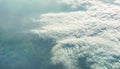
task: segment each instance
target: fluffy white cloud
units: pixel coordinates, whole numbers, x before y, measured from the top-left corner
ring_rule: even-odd
[[[120,47],[113,42],[99,37],[81,37],[83,38],[74,39],[70,39],[61,41],[53,48],[52,52],[54,57],[52,57],[52,60],[54,64],[58,63],[62,63],[63,65],[67,67],[67,69],[119,69],[120,67],[120,50],[119,52]]]
[[[119,7],[120,9],[119,2],[118,3],[117,0],[73,0],[62,0],[62,2],[64,2],[67,4],[71,4],[76,6],[78,5],[86,9],[85,11],[79,11],[63,13],[54,13],[44,14],[40,16],[40,20],[38,20],[40,23],[41,27],[37,29],[33,29],[32,32],[37,34],[41,37],[39,38],[53,38],[53,41],[54,39],[56,44],[53,48],[52,50],[53,58],[52,56],[52,61],[54,64],[61,63],[66,67],[66,69],[110,69],[120,69],[120,50],[119,52],[120,46],[120,12]],[[83,7],[83,3],[85,6]]]
[[[94,6],[98,5],[96,6],[101,5],[104,3],[114,5],[120,5],[120,1],[118,0],[58,0],[59,3],[67,4],[69,6],[74,9],[77,8],[82,8],[80,9],[84,8],[82,9],[88,9],[90,7]]]

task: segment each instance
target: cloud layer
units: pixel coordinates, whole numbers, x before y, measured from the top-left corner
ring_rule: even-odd
[[[65,68],[66,69],[120,69],[120,50],[119,52],[120,46],[120,9],[119,11],[120,5],[118,4],[120,4],[119,0],[96,0],[98,1],[92,0],[62,0],[61,2],[69,5],[73,8],[77,8],[79,11],[70,12],[66,13],[54,13],[44,14],[39,17],[41,18],[35,21],[41,22],[40,23],[41,28],[31,30],[32,33],[35,33],[39,35],[39,37],[45,39],[51,38],[56,42],[52,42],[56,44],[52,49],[52,55],[53,53],[52,62],[54,64],[62,64]],[[82,7],[83,9],[80,8]]]

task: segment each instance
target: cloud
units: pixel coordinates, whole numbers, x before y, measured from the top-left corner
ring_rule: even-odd
[[[53,46],[52,51],[53,56],[52,57],[52,63],[55,64],[63,64],[63,66],[67,69],[119,69],[120,67],[120,50],[119,52],[120,46],[120,9],[119,11],[120,6],[118,5],[119,3],[112,0],[110,2],[107,0],[97,0],[99,1],[91,0],[74,0],[76,1],[71,0],[68,2],[68,0],[61,0],[63,1],[67,4],[69,3],[70,4],[74,2],[77,2],[80,6],[81,8],[81,5],[85,4],[87,5],[83,8],[87,9],[84,11],[80,11],[82,10],[77,11],[62,13],[52,13],[44,14],[39,17],[41,18],[37,20],[35,20],[40,22],[40,27],[36,29],[31,30],[32,33],[38,34],[40,38],[46,39],[51,38],[54,40],[55,46]],[[73,4],[76,5],[78,4]]]
[[[83,38],[74,39],[70,39],[61,41],[53,48],[52,52],[54,57],[52,57],[52,61],[54,64],[58,63],[62,63],[63,65],[67,67],[67,69],[119,69],[120,67],[120,50],[119,52],[120,47],[113,42],[99,37],[81,37]]]
[[[83,10],[84,9],[85,10],[86,8],[86,10],[90,7],[94,6],[98,5],[96,6],[101,5],[104,3],[113,5],[117,5],[120,4],[120,1],[118,0],[59,0],[61,1],[58,0],[59,3],[62,3],[67,5],[74,9],[79,9]]]

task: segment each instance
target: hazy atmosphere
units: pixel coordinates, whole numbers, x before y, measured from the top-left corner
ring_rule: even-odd
[[[0,0],[0,69],[120,69],[120,16],[120,1],[118,0]]]
[[[50,46],[48,49],[48,46],[50,42],[49,40],[47,41],[41,40],[38,35],[35,35],[31,33],[29,33],[30,30],[34,28],[38,27],[39,24],[33,21],[36,18],[40,16],[40,14],[51,12],[51,13],[56,12],[68,11],[70,10],[65,8],[68,6],[65,6],[58,4],[53,0],[0,0],[0,69],[49,69],[49,68],[53,69],[55,68],[51,66],[49,62],[50,62],[49,57],[50,59],[50,55],[47,54],[50,52]],[[45,44],[46,43],[48,44]]]

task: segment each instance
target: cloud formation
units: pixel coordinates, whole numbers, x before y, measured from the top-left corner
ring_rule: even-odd
[[[120,46],[120,9],[119,11],[120,5],[118,4],[120,4],[119,0],[95,0],[63,0],[60,2],[63,2],[79,9],[79,7],[81,7],[85,9],[84,11],[80,9],[79,11],[70,12],[64,13],[52,13],[44,14],[39,17],[41,18],[37,20],[35,20],[40,22],[40,28],[31,30],[32,33],[35,33],[39,35],[39,37],[44,39],[51,38],[55,41],[56,45],[52,48],[52,52],[53,56],[51,59],[53,64],[62,64],[65,68],[66,69],[120,69],[120,50],[119,52]]]
[[[76,8],[77,9],[81,8],[85,9],[89,9],[91,7],[96,6],[100,6],[101,4],[101,7],[104,3],[112,5],[120,5],[120,1],[118,0],[59,0],[61,1],[58,0],[59,3],[62,3],[67,5],[74,9]]]
[[[74,39],[64,40],[60,42],[53,48],[52,52],[54,56],[55,57],[52,57],[53,62],[54,64],[58,63],[57,64],[61,63],[68,69],[119,69],[120,67],[120,50],[119,52],[120,47],[115,44],[114,42],[98,37],[81,37],[83,38]]]

